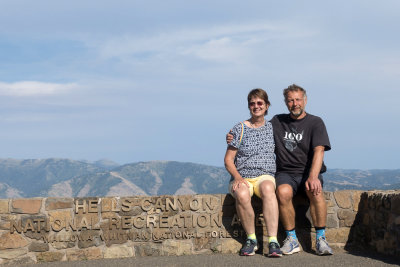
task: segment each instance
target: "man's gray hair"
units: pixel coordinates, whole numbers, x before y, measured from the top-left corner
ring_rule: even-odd
[[[287,87],[287,88],[283,90],[283,93],[285,101],[286,103],[288,93],[291,92],[299,92],[297,91],[303,92],[303,96],[306,97],[307,97],[306,92],[306,90],[299,86],[295,84],[293,84]]]

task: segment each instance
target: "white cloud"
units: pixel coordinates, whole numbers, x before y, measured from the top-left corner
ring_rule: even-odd
[[[78,87],[78,85],[74,83],[61,84],[32,81],[19,81],[21,82],[10,83],[0,82],[0,95],[7,96],[25,97],[29,96],[46,95],[54,95],[67,92]]]
[[[139,58],[143,55],[147,56],[160,55],[192,55],[204,60],[219,61],[224,60],[231,61],[232,57],[248,52],[251,53],[253,47],[274,40],[295,40],[302,38],[309,37],[316,34],[315,30],[304,29],[300,26],[296,24],[277,22],[257,22],[259,23],[232,24],[210,27],[184,29],[165,32],[148,36],[125,35],[111,38],[104,42],[100,42],[96,44],[88,44],[97,48],[102,59],[115,58],[119,58],[123,60],[131,56]]]

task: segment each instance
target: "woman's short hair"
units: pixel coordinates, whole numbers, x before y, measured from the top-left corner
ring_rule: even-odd
[[[247,99],[248,101],[248,106],[250,109],[250,102],[252,98],[257,97],[261,99],[263,99],[267,106],[269,106],[271,105],[268,98],[268,94],[263,89],[259,88],[256,88],[252,90],[249,92]],[[267,115],[268,111],[268,109],[267,109],[264,115]]]
[[[287,87],[287,88],[283,90],[283,93],[285,101],[286,103],[288,93],[291,92],[297,92],[299,91],[303,93],[303,97],[307,97],[306,92],[306,90],[299,86],[295,84],[293,84]]]

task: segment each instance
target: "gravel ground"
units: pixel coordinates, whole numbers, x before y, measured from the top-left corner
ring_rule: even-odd
[[[243,257],[231,254],[192,255],[182,256],[168,256],[146,257],[115,259],[106,259],[86,261],[64,262],[55,262],[19,265],[10,265],[13,266],[51,267],[59,266],[95,267],[121,266],[161,266],[165,267],[174,266],[249,266],[255,266],[279,264],[279,267],[308,266],[325,266],[329,267],[340,266],[361,266],[365,267],[372,266],[400,266],[400,258],[390,257],[370,253],[353,251],[349,252],[342,250],[336,249],[333,256],[318,256],[312,253],[303,252],[288,256],[284,256],[281,258],[268,258],[259,254],[249,257]]]

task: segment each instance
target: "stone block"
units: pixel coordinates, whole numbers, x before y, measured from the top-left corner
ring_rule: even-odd
[[[100,248],[91,248],[87,249],[83,249],[67,250],[66,255],[68,261],[88,260],[100,259],[103,258],[102,252]]]
[[[143,213],[144,212],[140,206],[133,206],[129,208],[129,211],[120,211],[119,214],[121,216],[137,216]],[[113,214],[115,214],[114,212]],[[102,215],[103,217],[103,214]]]
[[[395,219],[395,223],[397,226],[400,225],[400,216],[397,216]]]
[[[105,243],[107,247],[109,247],[115,244],[123,244],[127,242],[128,240],[127,231],[123,230],[114,230],[116,229],[111,230],[104,228],[103,229],[103,235],[105,239]]]
[[[336,208],[336,204],[335,200],[330,198],[331,199],[327,199],[326,202],[328,210],[329,208],[333,209],[331,208]]]
[[[14,249],[0,250],[0,258],[5,259],[14,259],[21,256],[26,254],[28,252],[27,248],[17,248],[19,249]]]
[[[377,240],[376,243],[376,248],[379,253],[384,254],[385,254],[385,244],[384,240]]]
[[[9,211],[9,200],[1,199],[0,200],[0,214],[5,214],[9,213],[10,209]]]
[[[30,231],[26,231],[28,232],[24,233],[25,236],[31,239],[40,240],[44,240],[48,238],[49,234],[49,233],[42,231],[39,233]]]
[[[51,224],[52,223],[56,220],[60,220],[60,221],[64,222],[68,221],[72,219],[72,209],[68,210],[57,210],[49,211],[48,213]]]
[[[174,240],[171,239],[163,241],[162,246],[163,255],[168,256],[172,256],[189,255],[193,254],[193,245],[191,240]]]
[[[134,246],[135,251],[135,255],[138,257],[149,256],[161,256],[162,254],[162,244],[158,243],[153,243],[148,242],[144,243],[136,244]]]
[[[32,214],[39,214],[42,203],[42,199],[41,198],[39,199],[35,198],[33,199],[16,199],[12,200],[12,209],[11,211],[15,213]]]
[[[104,258],[120,258],[133,257],[135,256],[134,251],[134,249],[125,245],[121,245],[117,246],[114,245],[114,246],[104,248]]]
[[[72,220],[72,209],[68,210],[53,210],[48,212],[48,217],[50,221],[51,227],[53,231],[58,232],[67,227],[69,227],[68,224],[68,222]]]
[[[337,212],[337,207],[327,207],[327,213],[330,214],[336,214]]]
[[[102,212],[101,215],[100,214],[102,220],[111,219],[109,218],[113,218],[117,215],[116,214],[115,212]],[[125,215],[125,214],[122,216],[133,216],[131,215]]]
[[[64,253],[62,252],[55,252],[50,251],[46,252],[42,252],[38,253],[36,257],[38,262],[51,262],[60,261],[63,259],[64,255]]]
[[[49,251],[49,244],[47,243],[36,242],[32,242],[29,246],[28,248],[30,252],[42,252]]]
[[[398,194],[393,194],[391,198],[391,212],[397,214],[395,215],[400,215],[400,193],[396,193]]]
[[[27,246],[29,242],[19,234],[15,233],[11,234],[12,233],[5,233],[0,236],[0,249],[10,249],[21,248]]]
[[[85,251],[85,254],[88,260],[97,259],[103,258],[103,256],[101,248],[95,247],[97,248],[90,248]]]
[[[349,238],[350,228],[346,227],[340,227],[342,228],[330,229],[326,229],[326,237],[329,243],[345,243],[347,242]]]
[[[100,200],[101,208],[101,212],[118,212],[120,207],[118,200],[116,197],[107,197],[105,198],[101,198]]]
[[[102,242],[100,236],[100,231],[98,230],[84,230],[86,231],[81,231],[79,235],[81,239],[81,240],[78,241],[78,247],[82,249],[96,246],[100,246]]]
[[[100,213],[99,197],[85,197],[83,198],[74,198],[74,212],[78,215],[91,214],[95,214]]]
[[[11,224],[10,222],[12,221],[16,221],[17,219],[17,215],[14,215],[9,214],[5,215],[1,215],[0,218],[0,230],[10,230]]]
[[[178,195],[177,198],[179,205],[180,208],[181,206],[181,211],[189,211],[191,210],[190,206],[190,202],[193,200],[193,196],[189,195]]]
[[[354,191],[352,196],[353,202],[353,209],[356,213],[359,209],[361,198],[361,196],[363,192],[361,191]]]
[[[199,251],[205,249],[210,249],[211,247],[211,242],[212,238],[204,236],[202,237],[197,237],[193,240],[194,242],[194,249],[195,251]]]
[[[99,215],[96,213],[91,213],[87,214],[75,214],[74,219],[75,217],[75,221],[85,230],[88,229],[92,229],[96,230],[96,228],[100,229],[99,221],[100,223]],[[105,227],[109,227],[108,223],[107,223]],[[89,226],[87,227],[82,227],[84,226]]]
[[[74,206],[74,199],[72,198],[47,198],[45,202],[45,210],[47,211],[54,210],[71,208],[71,210]]]
[[[5,265],[8,266],[10,265],[15,266],[25,266],[29,264],[29,266],[34,266],[33,264],[37,263],[36,262],[36,260],[33,255],[28,255],[30,256],[24,256],[13,259],[11,259],[7,260]],[[2,264],[2,260],[0,258],[0,265]]]
[[[356,215],[356,213],[352,211],[348,210],[338,210],[338,217],[341,221],[342,222],[340,226],[342,227],[343,226],[349,227],[353,225]]]
[[[326,227],[329,228],[338,228],[339,226],[339,220],[336,213],[332,214],[328,214],[327,216]]]
[[[211,245],[211,251],[215,253],[233,254],[237,254],[242,246],[242,245],[238,240],[232,239],[214,239]]]
[[[232,239],[223,239],[221,240],[222,248],[221,252],[225,254],[232,253],[236,254],[236,252],[237,254],[242,246],[242,245],[238,240]]]
[[[71,241],[69,242],[51,242],[51,246],[55,249],[59,250],[71,248],[75,247],[76,243],[75,245],[76,242]]]
[[[338,191],[334,192],[334,196],[337,204],[340,208],[344,209],[348,209],[352,208],[352,204],[351,197],[352,191],[346,190],[342,191]]]
[[[198,195],[200,196],[202,201],[201,206],[201,210],[207,212],[213,212],[220,211],[222,205],[221,204],[221,199],[219,195]]]
[[[388,195],[383,195],[382,198],[382,206],[379,208],[384,208],[386,210],[390,211],[391,209],[391,200],[393,196],[394,195],[386,194]]]

